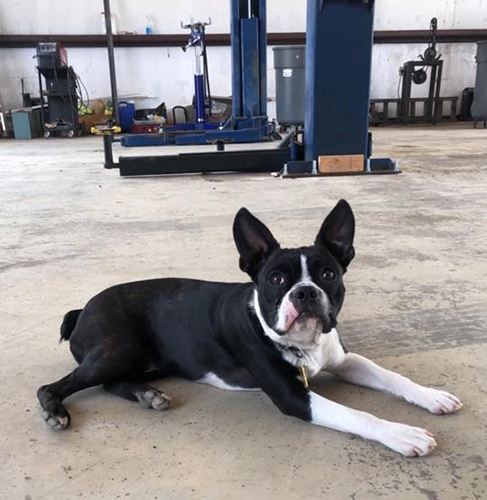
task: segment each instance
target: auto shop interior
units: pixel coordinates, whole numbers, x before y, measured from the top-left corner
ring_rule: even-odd
[[[227,500],[372,499],[478,500],[487,498],[487,255],[487,0],[222,0],[216,1],[42,0],[0,1],[0,9],[1,318],[0,348],[0,497],[25,500],[92,498],[96,499]]]

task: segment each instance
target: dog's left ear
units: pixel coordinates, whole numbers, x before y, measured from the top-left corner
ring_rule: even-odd
[[[350,206],[346,201],[342,199],[337,204],[324,221],[315,240],[315,245],[324,247],[330,251],[342,268],[345,273],[347,267],[355,255],[353,244],[355,225],[354,215]]]
[[[233,233],[235,242],[240,255],[240,269],[249,274],[254,282],[260,268],[271,253],[280,248],[278,242],[276,241],[268,228],[245,208],[241,208],[236,215],[233,226]]]

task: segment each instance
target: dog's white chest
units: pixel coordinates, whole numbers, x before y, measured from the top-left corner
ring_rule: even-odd
[[[336,329],[332,329],[328,334],[321,335],[319,344],[309,349],[285,349],[281,352],[285,360],[296,366],[305,366],[308,377],[314,377],[320,370],[332,369],[340,365],[343,361],[345,357],[345,352],[342,346]]]

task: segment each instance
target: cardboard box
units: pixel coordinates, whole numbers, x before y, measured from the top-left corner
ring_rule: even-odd
[[[338,173],[345,173],[360,172],[364,170],[365,157],[359,154],[357,155],[338,155],[320,156],[318,159],[318,171],[323,174]]]
[[[91,114],[87,115],[79,116],[79,121],[81,128],[85,134],[89,134],[92,127],[97,124],[104,123],[111,117],[101,113],[97,113],[95,114]]]

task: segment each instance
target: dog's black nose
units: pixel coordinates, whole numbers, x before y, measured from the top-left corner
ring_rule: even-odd
[[[310,305],[318,300],[319,296],[319,291],[315,287],[309,286],[302,286],[298,288],[291,292],[290,297],[291,301],[302,306]]]

